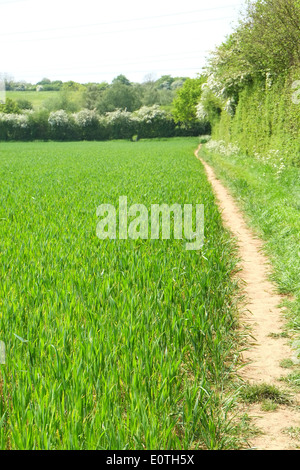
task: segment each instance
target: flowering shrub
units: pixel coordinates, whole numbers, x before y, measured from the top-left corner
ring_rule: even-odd
[[[243,15],[233,33],[211,53],[204,71],[206,78],[206,84],[197,107],[197,118],[201,121],[208,119],[212,127],[212,134],[215,139],[231,140],[237,142],[244,153],[254,155],[257,151],[264,156],[259,160],[271,163],[280,175],[286,165],[300,165],[300,114],[293,93],[293,83],[299,79],[299,34],[300,0],[256,0],[247,2]],[[280,155],[273,150],[276,145]]]
[[[99,114],[94,110],[83,109],[77,113],[73,114],[74,123],[76,127],[76,133],[78,137],[82,140],[105,140],[107,137],[107,123],[106,119],[100,118]]]
[[[208,117],[208,111],[205,107],[203,102],[201,100],[196,107],[196,115],[198,120],[202,122],[203,122],[207,121]]]
[[[16,140],[23,139],[26,135],[29,125],[28,114],[12,114],[0,113],[0,132],[1,140]]]
[[[167,117],[167,115],[166,111],[162,109],[157,105],[150,106],[152,107],[144,106],[142,107],[134,113],[134,114],[139,121],[145,123],[150,124],[156,120],[158,119],[162,119]]]
[[[50,112],[45,109],[37,111],[25,111],[21,114],[14,114],[0,113],[0,140],[32,140],[37,139],[50,140],[90,140],[131,139],[135,135],[139,138],[146,138],[200,135],[209,133],[208,125],[196,120],[195,125],[187,128],[176,125],[171,115],[157,105],[149,107],[145,106],[134,112],[118,109],[100,116],[96,110],[84,109],[76,113],[71,114],[64,110]]]
[[[51,112],[49,116],[48,121],[50,128],[50,137],[59,140],[66,140],[74,138],[74,134],[72,132],[74,126],[74,122],[71,116],[64,110],[59,110],[57,111]]]
[[[72,115],[76,124],[80,127],[87,128],[85,127],[90,127],[98,123],[99,121],[99,116],[95,110],[84,109]]]
[[[110,139],[122,139],[120,138],[130,139],[135,132],[134,120],[131,119],[132,115],[131,113],[125,110],[118,109],[115,111],[106,113],[105,117],[108,130],[108,135]]]
[[[212,124],[219,119],[220,114],[224,108],[224,104],[222,100],[218,97],[216,95],[211,89],[208,83],[204,83],[202,86],[202,91],[200,100],[196,107],[196,116],[199,121],[203,123],[209,122]]]
[[[0,121],[4,123],[6,122],[14,128],[26,128],[28,125],[28,116],[25,114],[10,114],[0,113]]]
[[[132,117],[135,121],[137,133],[140,137],[144,138],[157,137],[169,137],[174,135],[174,130],[175,126],[174,122],[172,118],[166,111],[162,109],[157,105],[154,105],[150,107],[144,106],[135,112]]]
[[[57,110],[59,111],[52,112],[50,113],[48,121],[51,127],[55,128],[56,127],[61,127],[61,128],[69,126],[70,122],[68,113],[64,110]]]

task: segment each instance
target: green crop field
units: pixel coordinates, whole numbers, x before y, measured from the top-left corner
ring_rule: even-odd
[[[0,208],[0,340],[6,345],[6,361],[0,367],[0,449],[233,449],[237,435],[228,418],[235,400],[224,391],[237,357],[236,336],[237,324],[235,302],[236,284],[230,276],[236,265],[235,249],[229,235],[223,228],[211,189],[200,162],[192,155],[199,142],[194,138],[131,142],[25,143],[1,143],[0,150],[1,201]],[[97,208],[102,203],[118,204],[118,196],[127,196],[129,204],[205,204],[205,239],[200,251],[186,251],[184,240],[101,240],[96,236]]]

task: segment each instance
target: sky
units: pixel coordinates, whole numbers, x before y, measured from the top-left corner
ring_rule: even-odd
[[[181,76],[195,78],[205,65],[209,53],[233,31],[245,3],[245,0],[184,0],[153,0],[149,1],[137,0],[49,0],[0,0],[0,75],[5,74],[17,81],[36,83],[45,77],[51,80],[74,81],[81,83],[105,81],[109,83],[118,75],[123,74],[131,81],[141,83],[149,78],[158,80],[162,75]]]

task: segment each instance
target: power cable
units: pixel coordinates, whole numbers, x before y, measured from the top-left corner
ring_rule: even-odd
[[[87,37],[103,35],[107,34],[128,33],[128,29],[120,29],[122,30],[101,31],[93,32],[82,34],[63,36],[59,36],[42,38],[42,37],[38,38],[14,40],[10,41],[10,43],[29,42],[43,41],[63,39],[69,39]],[[147,26],[140,27],[134,28],[130,28],[130,32],[142,31],[155,29],[166,28],[188,25],[193,24],[197,24],[214,21],[233,20],[236,18],[230,17],[214,18],[194,20],[194,21],[178,23]]]
[[[163,18],[177,16],[199,13],[202,13],[206,11],[214,11],[222,9],[231,8],[239,5],[235,4],[233,5],[224,5],[219,7],[215,7],[196,10],[192,11],[173,13],[168,14],[151,16],[147,17],[134,18],[130,19],[117,20],[109,22],[94,23],[90,24],[78,25],[62,27],[45,29],[39,30],[25,31],[2,33],[0,33],[0,36],[8,36],[22,34],[27,34],[56,31],[61,30],[74,29],[78,28],[104,26],[116,24],[134,22]],[[29,0],[15,0],[15,2],[27,1]],[[8,1],[3,3],[9,3]]]
[[[146,65],[153,63],[173,61],[174,60],[189,60],[205,58],[205,54],[204,56],[203,53],[209,53],[208,49],[207,51],[195,51],[192,53],[198,52],[198,55],[186,56],[184,52],[180,54],[176,54],[175,57],[169,57],[175,54],[168,54],[153,56],[143,57],[143,63]],[[75,71],[79,69],[85,68],[85,71],[89,66],[88,72],[91,72],[90,64],[82,64],[75,68],[74,66],[68,67],[60,67],[61,72],[68,71]],[[118,65],[119,67],[131,65],[136,65],[141,63],[141,60],[132,62],[129,62],[130,59],[124,59],[121,63],[118,59]],[[116,62],[113,61],[108,63],[102,63],[97,66],[97,70],[99,67],[103,68],[114,66]],[[32,70],[22,70],[18,73],[32,73]],[[47,64],[47,67],[56,67],[56,64]],[[95,66],[95,62],[91,65]],[[154,60],[147,60],[152,59]]]

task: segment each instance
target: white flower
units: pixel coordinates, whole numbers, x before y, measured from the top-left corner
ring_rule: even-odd
[[[196,117],[201,121],[206,121],[208,117],[208,114],[206,110],[204,105],[203,105],[201,101],[200,102],[196,107]]]
[[[28,114],[13,114],[0,113],[0,122],[7,123],[11,125],[15,128],[27,128],[28,126]]]
[[[219,141],[211,140],[206,144],[206,148],[210,151],[226,156],[234,155],[238,155],[240,151],[240,150],[237,144],[231,143],[227,144],[222,140]]]
[[[99,121],[99,117],[96,111],[94,110],[83,109],[77,113],[73,114],[73,116],[75,123],[81,127],[86,127],[98,121]]]
[[[51,112],[48,119],[49,124],[53,127],[56,126],[58,127],[63,126],[67,126],[70,122],[69,117],[66,111],[64,110],[57,110],[59,111]]]
[[[106,114],[106,118],[108,123],[112,123],[112,122],[120,120],[125,121],[130,121],[131,115],[131,113],[125,110],[119,109],[116,110],[112,112],[107,112]]]
[[[161,109],[159,105],[154,105],[150,107],[144,106],[142,107],[134,113],[134,115],[138,120],[143,122],[150,123],[154,120],[157,119],[163,119],[167,117],[167,114],[165,110]]]

